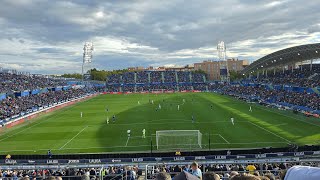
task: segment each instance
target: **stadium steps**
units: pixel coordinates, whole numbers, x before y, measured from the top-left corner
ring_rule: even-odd
[[[318,73],[314,73],[314,74],[308,77],[308,79],[312,79],[319,75]]]
[[[316,88],[312,88],[312,89],[316,94],[320,94],[319,90]]]
[[[137,73],[134,73],[134,82],[136,85],[137,79]]]
[[[178,82],[178,77],[177,72],[175,72],[176,82],[177,84]]]
[[[275,88],[270,84],[268,84],[268,87],[272,90]]]
[[[177,87],[176,89],[179,93],[179,88],[178,75],[176,71],[175,73],[176,80],[177,86],[175,87]]]
[[[164,72],[161,72],[161,82],[164,83]]]

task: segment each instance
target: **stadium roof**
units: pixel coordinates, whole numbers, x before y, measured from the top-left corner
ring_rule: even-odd
[[[280,50],[267,55],[255,61],[244,69],[241,73],[246,74],[253,72],[257,70],[265,69],[277,67],[281,67],[281,66],[298,62],[315,59],[319,59],[320,57],[320,43],[315,43],[317,44],[310,44],[292,47]]]

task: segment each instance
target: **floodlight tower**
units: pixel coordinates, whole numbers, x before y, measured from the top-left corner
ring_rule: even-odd
[[[220,73],[220,79],[223,81],[229,81],[229,75],[228,66],[226,58],[226,46],[224,42],[225,41],[219,41],[217,47],[218,55],[219,59]]]
[[[82,80],[83,82],[85,78],[86,77],[84,76],[88,74],[85,72],[90,69],[93,55],[92,56],[93,49],[94,51],[93,44],[92,42],[85,42],[83,50],[84,50],[83,55],[82,73]],[[88,77],[87,75],[86,78],[87,77]]]

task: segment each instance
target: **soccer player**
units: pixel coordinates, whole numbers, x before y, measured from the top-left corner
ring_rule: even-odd
[[[145,134],[146,132],[146,130],[144,128],[142,131],[142,138],[146,138]]]
[[[159,104],[158,108],[159,106],[159,111],[161,109],[161,105]]]
[[[131,130],[127,130],[127,132],[128,138],[129,138],[131,134]]]
[[[112,118],[113,122],[115,122],[116,118],[116,116],[114,114]]]
[[[109,124],[109,117],[107,117],[106,123]]]
[[[183,99],[183,103],[185,103],[185,99]]]
[[[179,112],[180,106],[179,104],[177,107]]]
[[[194,115],[192,115],[192,123],[196,122],[195,121]]]
[[[234,118],[232,116],[231,119],[230,119],[232,124],[234,125]]]
[[[140,105],[140,101],[138,101],[138,105]]]
[[[81,119],[83,117],[83,113],[81,111],[80,115]]]
[[[250,106],[249,108],[249,112],[252,112],[252,107]]]
[[[154,104],[153,100],[151,100],[151,103]]]
[[[211,105],[211,110],[213,110],[213,105]]]

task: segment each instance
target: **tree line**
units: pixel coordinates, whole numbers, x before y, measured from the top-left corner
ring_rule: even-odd
[[[105,70],[98,70],[95,68],[88,70],[87,73],[90,74],[91,80],[104,81],[105,81],[107,76],[114,74],[121,74],[129,71],[126,69],[122,69],[109,71]],[[79,73],[72,73],[70,74],[63,74],[62,77],[69,78],[82,79],[82,75]],[[197,70],[193,72],[197,73],[206,74],[204,71],[200,70]]]

